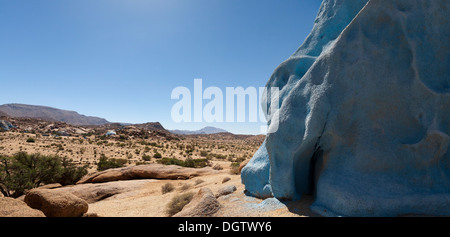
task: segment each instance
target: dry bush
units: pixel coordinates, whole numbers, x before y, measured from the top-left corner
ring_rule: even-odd
[[[182,185],[179,189],[180,192],[183,192],[191,188],[191,185],[189,184],[186,184]]]
[[[190,192],[186,193],[183,193],[176,196],[170,201],[167,205],[166,213],[170,216],[172,216],[181,211],[184,207],[186,205],[191,201],[194,195],[194,192]]]
[[[196,185],[200,184],[204,182],[205,181],[201,179],[197,179],[196,181],[195,179],[195,185]]]
[[[233,175],[239,175],[240,174],[239,169],[239,167],[233,167],[235,166],[231,167],[230,172],[229,173]]]
[[[163,194],[171,192],[175,189],[174,185],[170,183],[167,183],[161,187],[162,193]]]

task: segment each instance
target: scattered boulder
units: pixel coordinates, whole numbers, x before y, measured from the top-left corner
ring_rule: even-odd
[[[173,165],[151,164],[143,165],[120,168],[110,169],[92,174],[87,176],[80,180],[77,184],[90,183],[98,183],[122,180],[141,179],[165,179],[176,180],[180,179],[184,180],[189,179],[195,177],[217,173],[219,172],[209,167],[201,168],[190,168]]]
[[[230,180],[232,179],[229,177],[224,177],[222,181],[222,184],[229,181]]]
[[[215,213],[221,208],[220,204],[209,188],[202,188],[193,198],[190,203],[185,206],[182,210],[172,217],[210,217]]]
[[[235,185],[229,185],[227,186],[226,186],[218,190],[217,195],[216,193],[215,197],[218,198],[221,196],[227,195],[232,193],[236,191],[237,189]]]
[[[72,194],[49,189],[31,189],[26,195],[24,200],[26,204],[32,208],[40,210],[48,217],[80,217],[87,212],[88,208],[88,203],[82,199]]]
[[[0,198],[0,217],[45,217],[44,213],[42,211],[34,209],[28,206],[25,202],[11,198],[7,197],[2,197],[4,198]]]

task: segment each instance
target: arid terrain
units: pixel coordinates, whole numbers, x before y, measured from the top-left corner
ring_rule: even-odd
[[[110,124],[95,126],[75,126],[60,122],[51,122],[39,119],[23,118],[6,118],[10,123],[16,127],[8,131],[0,133],[0,155],[10,156],[20,151],[31,153],[39,153],[43,155],[56,155],[69,158],[81,165],[89,164],[91,172],[96,169],[96,163],[102,154],[109,158],[126,159],[128,165],[156,163],[159,158],[174,158],[183,160],[187,158],[198,159],[207,159],[211,166],[219,165],[226,169],[232,162],[241,162],[250,158],[259,147],[265,136],[235,135],[230,133],[193,135],[176,135],[167,131],[158,123],[152,123],[133,125]],[[114,131],[115,135],[106,135],[108,131]]]
[[[187,159],[201,160],[204,168],[189,168],[207,171],[203,174],[182,179],[164,178],[146,179],[111,178],[110,182],[84,183],[54,188],[57,190],[71,193],[83,198],[90,204],[87,215],[102,216],[125,216],[129,217],[152,216],[162,217],[167,215],[167,205],[174,197],[187,193],[196,194],[201,188],[207,188],[214,193],[221,207],[213,216],[312,216],[308,208],[311,201],[307,198],[301,202],[284,204],[274,199],[262,200],[245,195],[245,188],[240,179],[239,166],[248,162],[264,140],[264,135],[237,135],[228,133],[193,135],[184,135],[172,134],[157,123],[127,125],[115,124],[80,126],[34,118],[19,118],[4,117],[0,119],[12,127],[6,131],[0,132],[0,155],[9,157],[21,151],[31,154],[54,155],[71,159],[76,165],[88,167],[88,176],[98,173],[97,167],[100,157],[126,160],[124,167],[161,165],[162,161],[170,159],[186,161]],[[221,189],[233,187],[232,192],[221,195]],[[170,185],[172,190],[165,192],[161,191],[165,185]],[[175,167],[172,163],[166,167]]]

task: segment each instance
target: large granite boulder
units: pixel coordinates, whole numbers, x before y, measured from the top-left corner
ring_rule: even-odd
[[[24,200],[26,204],[32,208],[40,210],[48,217],[80,217],[88,211],[88,203],[82,199],[72,194],[50,189],[31,189],[26,195]]]
[[[450,1],[398,0],[324,0],[312,31],[301,47],[287,60],[277,68],[268,82],[267,87],[280,87],[279,112],[269,115],[270,127],[275,126],[274,132],[267,134],[265,143],[242,171],[242,180],[249,194],[257,196],[272,195],[280,199],[299,199],[304,194],[315,194],[315,201],[311,208],[318,213],[329,216],[393,216],[409,214],[450,215],[450,53],[450,26],[448,16],[450,12]],[[272,108],[270,96],[264,103],[264,107]]]

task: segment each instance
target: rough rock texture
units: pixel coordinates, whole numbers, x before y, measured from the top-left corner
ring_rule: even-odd
[[[49,184],[43,185],[38,187],[38,189],[54,189],[62,187],[62,185],[58,183],[51,183],[53,184]]]
[[[193,198],[190,203],[189,203],[179,212],[172,217],[210,217],[215,213],[222,207],[212,192],[209,188],[202,188]]]
[[[147,180],[128,180],[124,181],[118,181],[102,183],[93,183],[79,184],[77,185],[64,187],[56,189],[57,191],[65,193],[69,193],[74,195],[84,200],[88,203],[94,203],[120,194],[134,191],[138,190],[151,181]]]
[[[221,196],[227,195],[232,193],[236,191],[237,189],[235,185],[229,185],[224,187],[223,187],[218,190],[216,195],[214,196],[217,198],[219,198]]]
[[[279,128],[276,132],[268,134],[265,142],[242,172],[242,180],[249,194],[265,197],[271,194],[277,198],[298,199],[304,194],[314,193],[316,197],[312,209],[318,213],[329,216],[393,216],[409,214],[450,215],[450,76],[450,26],[448,16],[450,12],[450,1],[396,0],[324,0],[312,31],[301,47],[286,61],[279,66],[269,80],[267,87],[280,87],[280,97],[279,124],[268,124]],[[270,108],[270,98],[263,102]]]
[[[245,184],[246,192],[254,196],[264,198],[272,197],[272,191],[271,186],[269,182],[270,170],[270,162],[268,153],[266,147],[266,142],[265,140],[261,146],[248,163],[241,171],[241,178],[243,183]]]
[[[0,198],[0,217],[45,217],[45,216],[42,211],[34,209],[28,206],[25,202],[11,198],[7,197],[3,197],[5,198]]]
[[[150,164],[148,165],[143,165],[126,167],[122,168],[110,169],[92,174],[87,176],[80,180],[77,184],[88,183],[98,183],[122,180],[141,179],[168,179],[172,180],[183,179],[188,179],[204,175],[212,174],[218,172],[209,167],[201,168],[189,168],[172,165]]]
[[[32,208],[40,210],[48,217],[80,217],[88,211],[88,206],[87,202],[79,198],[72,194],[61,192],[55,190],[47,189],[33,189],[28,192],[25,197],[24,201]]]

